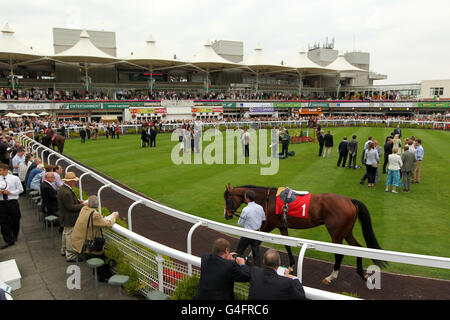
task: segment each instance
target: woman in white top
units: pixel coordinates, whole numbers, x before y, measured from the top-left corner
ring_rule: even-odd
[[[389,159],[388,172],[386,183],[386,187],[385,191],[388,192],[389,190],[389,186],[392,186],[392,192],[395,193],[399,193],[396,191],[396,187],[401,187],[402,185],[400,174],[401,166],[402,168],[403,164],[401,157],[397,154],[398,150],[394,146],[392,154],[389,155]]]
[[[397,133],[394,137],[393,142],[393,148],[397,148],[397,154],[401,155],[401,149],[402,151],[401,145],[401,141],[398,134]]]

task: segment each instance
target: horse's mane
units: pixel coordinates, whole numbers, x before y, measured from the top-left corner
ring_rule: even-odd
[[[274,187],[254,186],[256,185],[244,185],[240,186],[237,186],[232,188],[246,188],[257,189],[259,191],[267,191],[265,190],[270,189],[272,191],[277,191],[278,188]],[[228,191],[228,189],[226,189],[224,193],[224,198],[227,199]]]

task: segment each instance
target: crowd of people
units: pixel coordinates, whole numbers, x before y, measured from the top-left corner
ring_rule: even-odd
[[[303,99],[322,100],[334,100],[335,98],[330,95],[311,93],[300,94],[292,92],[260,91],[246,90],[214,90],[207,92],[203,89],[153,90],[151,91],[147,89],[101,90],[88,91],[83,89],[66,90],[62,89],[44,88],[20,88],[16,89],[6,88],[0,88],[0,100],[41,101],[107,100],[210,100],[299,100]],[[360,101],[385,100],[402,100],[398,94],[391,92],[391,93],[367,95],[357,93],[347,94],[342,94],[338,100],[356,100]]]
[[[43,125],[68,127],[75,126],[83,126],[82,143],[90,130],[91,124],[74,121],[54,121],[49,118],[41,120],[25,118],[14,124],[10,122],[18,120],[4,118],[1,123],[0,136],[0,222],[3,239],[5,243],[0,249],[4,249],[13,246],[19,234],[21,213],[18,200],[20,196],[35,190],[42,197],[42,211],[44,216],[58,216],[61,235],[60,254],[69,262],[80,261],[80,255],[95,256],[105,259],[102,247],[95,251],[85,240],[92,240],[101,236],[101,228],[113,226],[119,214],[115,213],[109,218],[105,218],[97,211],[98,201],[97,196],[90,196],[87,201],[80,201],[73,190],[79,180],[74,172],[68,172],[64,175],[61,165],[45,165],[35,154],[27,153],[24,148],[10,133],[11,127],[17,131],[33,128],[39,128]],[[279,272],[281,263],[279,253],[274,249],[267,250],[261,260],[260,251],[260,241],[241,236],[235,252],[231,252],[230,243],[224,239],[219,239],[214,242],[212,253],[202,256],[200,284],[195,298],[228,300],[234,298],[233,290],[234,282],[250,282],[249,299],[305,299],[305,294],[301,282],[287,271]],[[410,191],[410,185],[421,183],[421,170],[424,153],[421,139],[412,136],[404,139],[400,126],[396,126],[392,133],[384,139],[384,146],[380,145],[379,141],[371,136],[365,141],[360,160],[365,172],[359,183],[364,184],[368,179],[368,187],[373,188],[381,179],[381,174],[386,174],[385,191],[395,193],[402,187],[404,192]],[[244,198],[247,205],[242,211],[238,224],[248,230],[259,230],[265,221],[265,210],[255,202],[255,194],[248,191]],[[354,134],[350,141],[344,136],[338,147],[337,167],[357,169],[358,137]],[[331,129],[326,133],[321,129],[319,121],[312,121],[317,133],[319,148],[318,156],[322,158],[331,158],[335,144]],[[281,127],[270,146],[278,151],[278,143],[282,144],[282,152],[277,156],[288,157],[289,131]],[[186,120],[182,127],[194,138],[201,121]],[[142,137],[150,137],[150,146],[155,145],[156,128],[154,123],[142,130]],[[250,136],[244,128],[241,137],[243,152],[245,156],[249,155]],[[100,281],[106,281],[112,275],[107,265],[98,269]],[[244,253],[249,245],[251,249],[253,262],[248,266],[244,257]],[[119,138],[117,131],[118,124],[111,123],[108,136]],[[197,152],[195,144],[187,146],[183,137],[180,141],[180,149],[189,149],[193,152]],[[87,228],[91,222],[93,228]]]
[[[88,243],[101,236],[100,227],[111,227],[119,216],[117,212],[106,218],[96,211],[98,207],[98,200],[96,196],[90,196],[87,201],[80,201],[75,193],[74,188],[79,180],[74,172],[68,172],[64,175],[61,165],[50,165],[44,166],[43,162],[33,153],[27,153],[24,147],[6,130],[0,129],[0,226],[4,244],[0,248],[2,250],[14,245],[19,235],[21,215],[19,197],[25,197],[33,191],[42,199],[41,210],[43,217],[55,216],[59,219],[55,224],[59,229],[62,235],[60,253],[69,263],[83,260],[79,256],[84,254],[87,258],[95,256],[105,259],[102,248],[93,249]],[[112,274],[108,265],[98,268],[99,281],[106,282]]]
[[[401,141],[402,136],[400,126],[397,126],[391,134],[386,138],[383,148],[378,141],[370,135],[365,143],[361,156],[361,167],[366,168],[365,173],[361,179],[360,184],[364,184],[367,178],[369,188],[373,188],[376,183],[380,182],[380,172],[387,175],[385,185],[385,191],[388,192],[390,187],[392,188],[392,193],[398,193],[397,188],[403,187],[404,192],[410,191],[410,185],[420,183],[422,162],[424,155],[424,149],[422,145],[422,140],[412,136]],[[356,160],[358,149],[357,135],[353,135],[350,143],[345,136],[338,146],[338,156],[337,167],[343,167],[357,169]],[[325,135],[324,130],[318,129],[319,157],[329,158],[334,145],[333,136],[330,129]]]

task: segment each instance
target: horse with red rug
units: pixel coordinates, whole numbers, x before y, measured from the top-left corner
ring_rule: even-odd
[[[225,219],[232,219],[233,215],[238,216],[237,211],[244,201],[244,195],[247,190],[251,190],[256,194],[255,202],[262,206],[266,215],[266,220],[259,230],[265,232],[270,232],[277,227],[282,235],[288,236],[288,228],[299,229],[312,228],[324,224],[329,232],[333,243],[342,244],[344,239],[352,246],[361,246],[351,233],[357,218],[360,221],[365,241],[369,248],[381,249],[373,231],[369,212],[367,208],[362,202],[348,197],[333,193],[313,194],[291,190],[287,188],[276,188],[247,185],[232,188],[229,183],[224,193],[225,203]],[[329,284],[338,277],[343,255],[335,254],[335,265],[332,273],[322,281],[326,284]],[[357,257],[357,272],[364,281],[368,278],[363,272],[362,257]],[[290,247],[286,246],[291,268],[296,264]],[[377,266],[382,267],[388,265],[386,261],[372,260]]]

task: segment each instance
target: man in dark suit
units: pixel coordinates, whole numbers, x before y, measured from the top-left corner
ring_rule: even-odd
[[[150,129],[150,147],[156,147],[156,139],[157,131],[155,127],[156,126],[152,126]]]
[[[83,128],[82,127],[80,131],[81,143],[85,143],[86,137],[86,130]]]
[[[319,150],[319,157],[323,156],[322,155],[322,153],[325,141],[324,136],[325,138],[324,133],[324,131],[322,130],[320,130],[318,134]]]
[[[53,172],[47,172],[45,175],[45,180],[41,184],[40,188],[43,205],[43,211],[45,214],[45,216],[56,215],[58,209],[57,202],[57,192],[51,184],[55,181],[55,176]]]
[[[356,159],[358,147],[358,141],[356,140],[357,136],[353,134],[352,139],[348,144],[347,148],[348,150],[349,160],[348,167],[352,167],[356,170]],[[353,162],[353,166],[352,166],[352,162]]]
[[[230,252],[230,243],[226,239],[220,238],[213,243],[212,253],[203,255],[201,261],[201,266],[200,281],[195,299],[198,300],[234,300],[234,282],[249,282],[250,271],[243,258],[239,257],[234,258],[235,254]]]
[[[270,249],[265,252],[263,259],[264,268],[260,268],[255,266],[251,268],[250,277],[250,286],[248,300],[301,300],[305,299],[305,293],[303,287],[298,278],[290,274],[286,271],[282,277],[276,272],[281,263],[280,255],[275,249]]]
[[[141,135],[142,147],[144,147],[149,144],[149,142],[147,132],[145,128],[142,128]]]
[[[393,140],[389,136],[385,144],[384,145],[384,159],[383,170],[383,174],[386,174],[386,167],[389,161],[389,155],[392,154],[393,144]]]
[[[338,147],[339,155],[337,166],[338,168],[341,164],[341,160],[342,162],[342,167],[345,167],[345,164],[347,159],[348,151],[347,149],[348,145],[347,138],[348,137],[344,136],[343,141],[341,141]]]
[[[333,141],[333,137],[331,133],[331,131],[328,131],[326,135],[324,136],[324,140],[325,150],[323,155],[324,159],[325,157],[329,157],[331,153],[331,150],[334,144]]]

